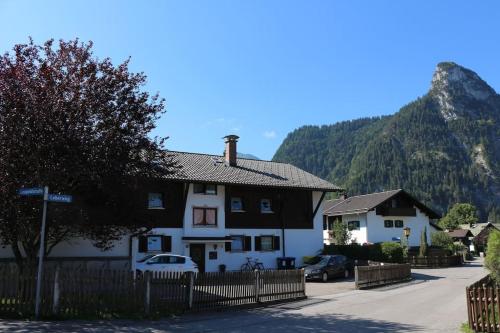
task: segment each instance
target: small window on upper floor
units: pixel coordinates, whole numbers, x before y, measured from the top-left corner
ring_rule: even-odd
[[[205,184],[195,183],[197,184],[193,184],[193,193],[198,194],[212,195],[216,195],[217,193],[217,185],[213,184]]]
[[[163,193],[149,193],[148,196],[148,209],[163,209],[164,207],[164,200]]]
[[[260,205],[261,209],[261,213],[273,213],[272,207],[272,203],[271,199],[261,199]]]
[[[403,228],[404,224],[402,220],[395,220],[394,222],[394,226],[397,228]]]
[[[394,224],[394,221],[392,220],[384,220],[384,227],[387,228],[393,228]]]
[[[231,211],[234,212],[243,212],[244,210],[243,201],[241,197],[231,197]]]

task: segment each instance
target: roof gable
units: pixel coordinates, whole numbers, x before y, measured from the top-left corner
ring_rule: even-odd
[[[398,195],[404,196],[410,199],[413,203],[417,207],[431,218],[438,218],[441,216],[429,208],[402,189],[387,191],[350,197],[335,205],[327,209],[325,209],[324,214],[333,216],[338,215],[365,213],[373,209]]]

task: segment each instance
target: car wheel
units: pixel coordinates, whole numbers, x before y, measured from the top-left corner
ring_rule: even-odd
[[[350,274],[349,270],[345,269],[344,272],[344,278],[349,278]]]
[[[325,271],[322,275],[322,280],[323,282],[327,282],[328,280],[328,273],[326,272]]]

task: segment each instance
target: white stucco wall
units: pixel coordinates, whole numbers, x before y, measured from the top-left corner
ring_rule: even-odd
[[[296,257],[298,265],[302,264],[302,257],[307,256],[317,255],[319,251],[323,250],[323,216],[322,216],[324,200],[321,204],[313,221],[314,229],[291,229],[285,230],[286,253],[284,254],[288,257]],[[313,192],[312,208],[313,213],[321,197],[322,193],[320,192]]]
[[[368,242],[375,243],[387,241],[392,241],[392,237],[403,237],[403,227],[410,227],[411,231],[408,241],[410,246],[420,246],[420,236],[425,226],[427,229],[428,244],[430,244],[430,237],[431,231],[429,223],[429,218],[416,207],[416,217],[402,216],[384,216],[376,215],[375,211],[371,211],[367,213],[368,228],[367,229],[367,236]],[[402,228],[384,228],[384,220],[403,220],[404,224]]]
[[[361,214],[349,214],[342,216],[342,220],[346,225],[351,221],[359,221],[360,223],[360,229],[358,230],[351,230],[351,243],[363,244],[367,242],[368,242],[367,233],[367,216],[366,212]]]

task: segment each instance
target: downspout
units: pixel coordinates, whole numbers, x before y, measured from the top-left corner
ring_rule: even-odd
[[[282,257],[285,257],[286,255],[285,244],[285,231],[284,214],[283,214],[285,206],[284,201],[281,197],[281,194],[278,194],[278,197],[280,201],[280,214],[281,231],[282,237]]]

